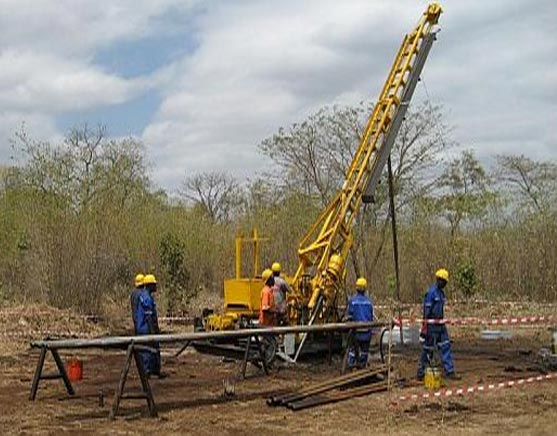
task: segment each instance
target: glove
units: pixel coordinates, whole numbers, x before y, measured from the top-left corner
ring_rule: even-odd
[[[424,344],[426,339],[427,329],[427,325],[424,321],[420,329],[419,338],[419,342],[420,344]]]

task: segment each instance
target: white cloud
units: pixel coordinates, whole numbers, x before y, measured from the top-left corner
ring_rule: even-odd
[[[115,42],[137,39],[157,32],[166,30],[164,24],[159,22],[160,18],[169,12],[187,10],[197,4],[199,0],[122,0],[116,1],[80,0],[2,0],[0,10],[0,26],[2,30],[1,49],[7,48],[28,49],[32,47],[38,52],[58,53],[67,56],[90,56],[99,48]]]
[[[218,169],[232,172],[239,176],[253,175],[264,162],[263,157],[257,154],[255,145],[280,126],[299,119],[320,106],[354,94],[368,78],[368,74],[356,74],[355,70],[371,62],[363,57],[357,48],[347,55],[334,44],[340,44],[336,38],[332,47],[327,43],[328,29],[338,33],[340,40],[350,35],[350,24],[355,17],[361,32],[365,22],[384,7],[374,8],[364,7],[366,2],[354,2],[350,13],[332,2],[265,2],[221,3],[207,14],[198,25],[200,46],[192,56],[180,64],[175,79],[152,124],[146,128],[143,136],[147,144],[152,147],[159,170],[157,180],[168,187],[175,187],[186,172],[204,171]],[[341,12],[349,17],[341,17],[339,26],[334,18]],[[388,60],[384,60],[384,71],[388,68]]]
[[[142,135],[156,168],[154,177],[163,186],[175,190],[185,172],[220,170],[251,177],[265,162],[255,146],[278,128],[300,120],[323,105],[374,99],[380,89],[403,36],[416,23],[427,1],[314,0],[298,1],[245,0],[237,1],[126,0],[115,2],[92,0],[1,0],[0,18],[0,156],[6,156],[5,140],[24,118],[42,138],[56,136],[55,117],[59,114],[123,103],[154,87],[165,97],[150,124],[146,126]],[[475,146],[481,155],[505,152],[523,152],[537,158],[557,158],[556,134],[553,127],[556,118],[557,40],[557,2],[542,0],[534,7],[526,0],[459,1],[444,0],[445,11],[440,20],[442,30],[425,67],[424,81],[433,100],[447,108],[447,122],[456,126],[454,137],[466,147]],[[146,77],[126,79],[92,63],[100,50],[111,49],[126,41],[150,40],[163,32],[183,31],[184,27],[195,29],[196,50]],[[423,87],[418,86],[417,99],[426,97]]]
[[[0,105],[18,111],[42,111],[52,116],[61,111],[80,110],[96,106],[100,104],[116,104],[127,100],[146,87],[146,80],[125,80],[116,76],[107,74],[97,68],[78,61],[71,61],[48,54],[18,51],[9,49],[0,53]]]
[[[99,50],[119,44],[124,41],[138,40],[164,32],[173,32],[175,27],[174,16],[180,16],[196,4],[197,0],[186,1],[172,0],[128,0],[116,2],[101,2],[93,0],[62,0],[58,1],[38,0],[1,0],[0,5],[0,26],[2,33],[0,40],[0,155],[3,159],[10,153],[6,144],[22,121],[26,121],[26,126],[43,139],[53,139],[60,135],[55,128],[56,116],[62,113],[72,113],[126,102],[158,84],[157,76],[153,77],[125,78],[106,71],[92,61]]]
[[[426,4],[412,1],[390,2],[350,1],[349,2],[327,1],[272,1],[224,2],[215,4],[198,24],[200,46],[192,56],[176,64],[176,74],[155,119],[145,130],[143,137],[151,149],[159,169],[156,179],[166,187],[176,187],[185,172],[219,169],[241,175],[253,175],[264,162],[255,145],[279,127],[297,121],[325,104],[349,103],[372,98],[379,92],[402,37],[415,24]],[[446,9],[440,20],[442,31],[426,65],[424,80],[432,97],[447,108],[447,122],[456,125],[455,139],[467,147],[475,146],[481,155],[505,152],[544,150],[546,157],[557,157],[557,150],[548,153],[548,140],[555,140],[550,121],[555,121],[555,99],[549,99],[547,93],[555,93],[555,24],[544,18],[556,9],[550,0],[533,7],[526,1],[511,2],[499,0],[486,3],[480,0],[467,2],[445,1]],[[517,145],[521,137],[529,147],[525,150]],[[417,98],[426,98],[424,90],[420,87]]]
[[[502,153],[516,153],[525,154],[537,159],[557,158],[557,145],[552,127],[557,120],[557,89],[554,85],[557,74],[557,62],[553,54],[557,50],[556,23],[548,17],[557,17],[557,4],[547,1],[539,3],[537,8],[532,9],[527,2],[500,2],[456,3],[452,14],[448,8],[439,41],[426,72],[426,80],[436,99],[445,103],[451,110],[449,121],[455,125],[455,137],[463,146],[475,148],[480,157]]]

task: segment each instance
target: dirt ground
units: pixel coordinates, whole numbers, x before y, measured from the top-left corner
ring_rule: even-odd
[[[408,380],[406,387],[398,387],[389,393],[381,393],[296,412],[281,408],[268,407],[265,400],[270,395],[292,390],[338,375],[339,359],[335,359],[330,367],[325,360],[291,366],[277,365],[266,378],[256,367],[249,367],[247,380],[239,379],[240,363],[202,354],[189,350],[176,358],[172,357],[176,349],[163,349],[163,367],[169,378],[150,381],[159,413],[159,418],[148,418],[144,400],[123,400],[119,417],[112,422],[107,418],[125,356],[123,352],[92,350],[77,353],[84,363],[84,379],[74,385],[77,394],[73,397],[67,395],[60,380],[41,382],[36,402],[29,402],[28,397],[33,373],[39,352],[26,348],[24,340],[11,338],[3,341],[0,356],[0,433],[5,434],[145,434],[157,432],[162,434],[236,435],[307,434],[331,435],[374,434],[417,434],[433,430],[439,434],[515,434],[552,435],[557,433],[557,380],[553,379],[487,393],[429,401],[397,401],[401,395],[426,392],[420,384],[412,380],[420,350],[411,347],[395,348],[393,359],[397,375]],[[517,379],[540,374],[537,350],[549,346],[550,334],[546,326],[531,326],[506,329],[514,335],[509,339],[481,340],[479,327],[451,328],[456,367],[464,379],[447,383],[453,387]],[[235,395],[229,399],[223,396],[224,379],[235,385]],[[139,382],[133,370],[126,390],[138,390]],[[47,370],[53,367],[49,358]],[[101,395],[105,404],[99,404]],[[63,359],[72,355],[64,353]]]

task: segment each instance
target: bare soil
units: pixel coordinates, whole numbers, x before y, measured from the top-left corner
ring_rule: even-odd
[[[401,395],[424,392],[424,388],[412,379],[419,354],[418,348],[395,349],[393,359],[397,375],[408,380],[404,387],[396,387],[391,393],[381,393],[297,412],[267,406],[265,401],[268,396],[324,380],[338,374],[339,358],[330,367],[325,360],[291,366],[276,365],[266,378],[256,367],[250,367],[246,381],[239,378],[240,363],[202,354],[189,350],[177,358],[172,357],[175,349],[163,349],[163,367],[170,377],[160,380],[155,378],[151,382],[159,413],[159,418],[149,418],[144,400],[123,400],[119,417],[112,422],[107,418],[125,356],[123,352],[95,350],[77,352],[84,363],[84,380],[75,384],[76,396],[68,397],[60,380],[41,382],[36,402],[29,402],[28,397],[33,373],[39,352],[27,348],[23,340],[10,340],[3,343],[0,355],[0,434],[59,434],[63,432],[78,434],[146,434],[255,435],[290,434],[348,435],[357,434],[417,434],[434,431],[438,434],[514,434],[553,435],[557,433],[557,383],[555,379],[488,393],[430,401],[397,401]],[[513,338],[490,341],[479,339],[480,328],[451,328],[457,370],[464,380],[447,382],[448,387],[511,380],[541,374],[537,355],[539,348],[549,346],[550,333],[545,326],[512,328]],[[235,395],[229,399],[223,396],[224,379],[235,385]],[[133,370],[126,389],[139,390],[139,382]],[[47,358],[47,371],[53,368],[52,360]]]

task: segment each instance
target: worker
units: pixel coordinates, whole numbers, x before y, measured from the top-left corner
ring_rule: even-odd
[[[356,280],[356,295],[350,298],[348,305],[348,317],[349,321],[358,322],[369,322],[374,321],[373,304],[370,298],[366,294],[367,282],[365,278],[361,277]],[[351,368],[357,366],[364,369],[367,365],[368,355],[372,334],[371,329],[362,329],[356,331],[350,345],[348,352],[348,367]]]
[[[156,277],[152,274],[148,274],[144,276],[143,283],[144,287],[139,296],[139,301],[136,318],[138,333],[140,335],[160,334],[156,305],[153,294],[157,291],[157,282]],[[148,375],[155,375],[162,377],[161,370],[159,344],[154,342],[151,346],[156,352],[143,351],[140,353],[144,371]]]
[[[422,327],[420,333],[420,342],[422,342],[422,350],[417,373],[417,378],[423,381],[426,365],[431,363],[435,348],[439,349],[441,359],[446,378],[459,379],[455,372],[451,349],[451,345],[446,325],[444,323],[444,306],[446,299],[444,290],[449,280],[449,272],[444,267],[436,271],[435,276],[436,282],[430,286],[425,296],[423,306],[423,318]]]
[[[279,262],[274,262],[271,267],[272,273],[274,280],[274,285],[273,290],[276,319],[276,325],[286,325],[287,307],[287,299],[288,286],[285,280],[280,276],[281,272],[281,266]]]
[[[139,296],[144,286],[143,282],[144,280],[144,275],[140,273],[135,276],[134,283],[135,287],[131,294],[130,298],[132,317],[134,328],[134,334],[137,335],[138,333],[136,317],[137,311],[137,307],[139,303]]]
[[[265,269],[262,274],[262,278],[264,282],[264,285],[261,291],[259,319],[259,325],[264,326],[272,326],[276,325],[275,307],[274,300],[274,278],[271,269]]]

